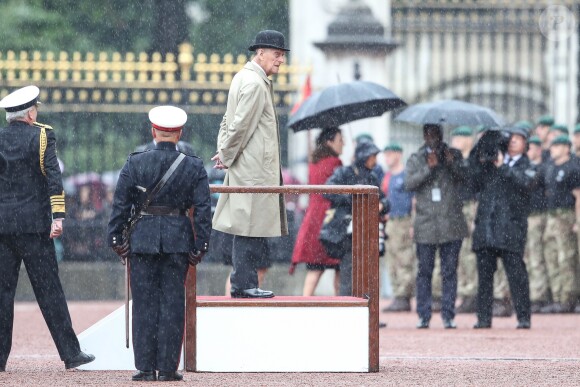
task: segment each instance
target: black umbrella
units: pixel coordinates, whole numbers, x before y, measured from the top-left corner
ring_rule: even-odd
[[[314,94],[302,103],[299,109],[290,117],[287,126],[295,131],[306,130],[312,128],[321,128],[337,126],[360,119],[379,116],[388,111],[406,106],[405,102],[388,89],[376,83],[365,81],[355,81],[329,87],[322,91]]]
[[[395,120],[424,125],[425,124],[436,124],[456,126],[463,125],[473,126],[482,125],[489,127],[498,127],[504,124],[504,120],[491,109],[474,104],[456,100],[444,100],[440,101],[424,103],[413,105],[407,108],[398,115]]]

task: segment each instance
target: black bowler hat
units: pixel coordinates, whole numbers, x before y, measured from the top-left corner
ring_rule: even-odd
[[[290,51],[285,44],[285,38],[283,34],[277,31],[273,30],[265,30],[259,32],[256,36],[252,45],[248,48],[250,51],[254,51],[259,48],[272,48],[286,51]]]

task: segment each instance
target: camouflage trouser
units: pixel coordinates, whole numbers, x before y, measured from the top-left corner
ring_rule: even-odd
[[[578,246],[577,237],[573,230],[573,226],[575,222],[575,214],[573,209],[559,209],[548,212],[545,232],[544,235],[544,255],[548,271],[550,289],[551,289],[554,302],[567,303],[576,301],[576,272],[578,256]]]
[[[528,216],[528,230],[526,248],[524,256],[524,260],[526,263],[530,285],[530,298],[532,302],[539,302],[549,300],[550,290],[548,273],[546,263],[544,256],[544,233],[546,226],[547,217],[545,213],[536,213]]]
[[[468,227],[468,235],[463,241],[460,253],[458,269],[458,295],[462,297],[475,297],[477,293],[477,269],[476,256],[472,250],[472,225],[474,221],[476,212],[476,201],[470,201],[465,203],[464,202],[463,211]]]
[[[397,298],[412,298],[415,285],[415,262],[416,262],[412,239],[409,232],[412,225],[411,217],[395,218],[391,219],[387,222],[386,231],[388,238],[386,242],[386,261],[394,297]]]

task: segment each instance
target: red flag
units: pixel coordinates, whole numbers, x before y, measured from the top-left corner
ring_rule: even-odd
[[[304,101],[310,96],[312,92],[311,85],[310,74],[307,75],[307,76],[304,84],[301,91],[301,95],[299,100],[293,107],[290,114],[294,114],[299,108]]]

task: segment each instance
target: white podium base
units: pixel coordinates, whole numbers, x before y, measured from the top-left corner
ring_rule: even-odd
[[[122,306],[89,328],[78,335],[78,337],[82,351],[95,355],[96,359],[92,362],[77,368],[84,370],[135,370],[131,331],[130,331],[129,349],[125,345],[125,307]],[[132,314],[131,302],[129,311],[130,325]],[[183,355],[178,369],[183,369]]]
[[[367,307],[197,307],[197,371],[206,372],[369,372],[369,315]]]
[[[369,311],[367,307],[251,307],[201,307],[197,306],[197,371],[202,372],[369,372]],[[125,347],[125,315],[124,305],[77,336],[82,350],[95,355],[96,360],[78,368],[84,370],[135,370],[131,336],[129,349]],[[182,354],[179,370],[184,369]]]

